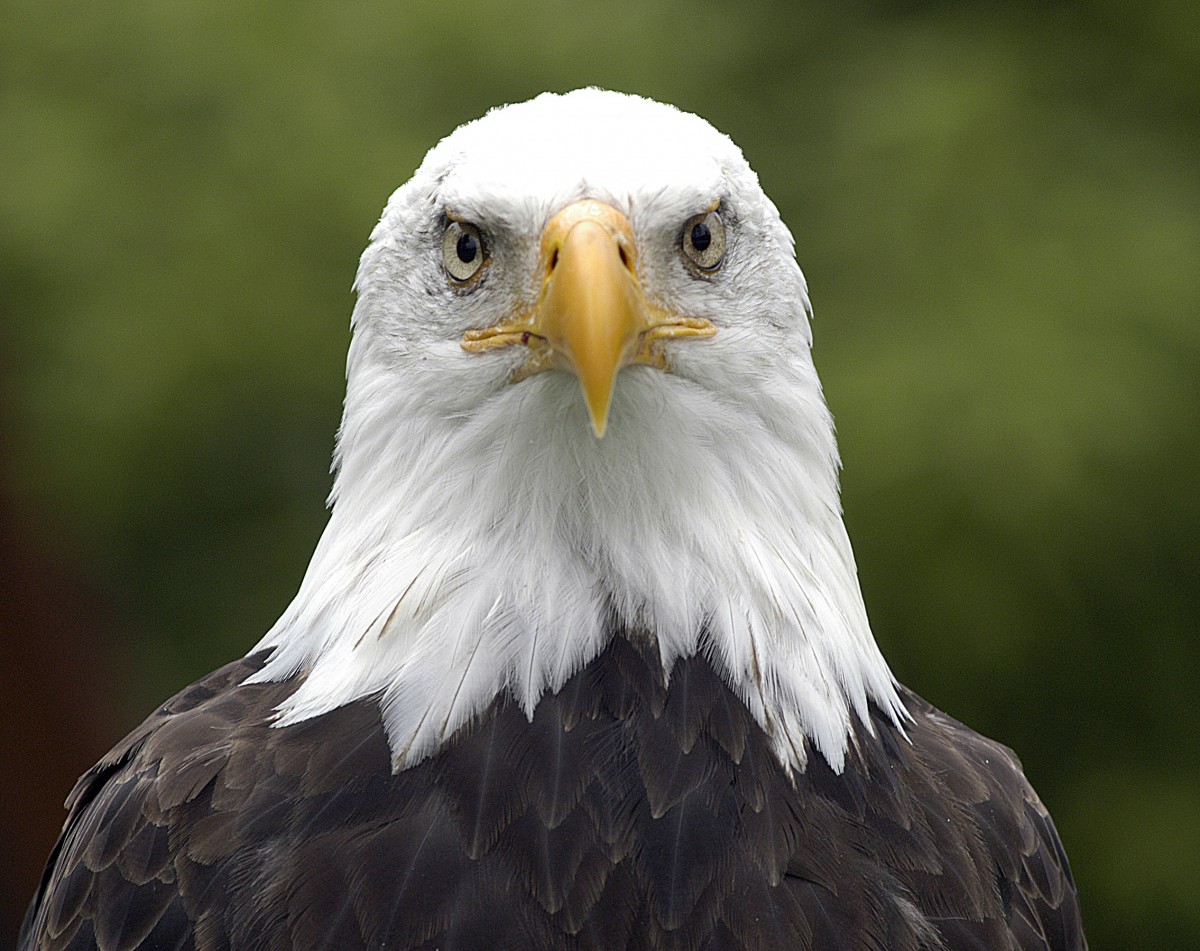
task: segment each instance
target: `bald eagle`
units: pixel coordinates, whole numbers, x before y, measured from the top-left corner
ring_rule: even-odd
[[[294,601],[250,653],[176,694],[81,778],[68,800],[69,815],[23,927],[22,949],[574,949],[692,951],[727,949],[1084,949],[1072,872],[1051,820],[1011,752],[943,714],[895,681],[871,634],[840,509],[834,432],[811,356],[808,296],[789,233],[736,145],[700,118],[642,98],[590,89],[500,108],[448,135],[391,198],[360,262],[330,519]]]

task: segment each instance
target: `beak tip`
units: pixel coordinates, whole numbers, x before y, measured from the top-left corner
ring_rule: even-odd
[[[600,440],[604,438],[607,428],[607,411],[602,415],[591,415],[591,426],[596,439]]]
[[[602,439],[606,433],[612,404],[617,373],[613,372],[609,377],[600,380],[591,374],[580,379],[584,405],[594,434],[597,439]]]

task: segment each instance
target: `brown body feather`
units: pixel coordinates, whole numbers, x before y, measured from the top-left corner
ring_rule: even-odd
[[[909,693],[903,695],[913,720],[903,737],[880,713],[856,733],[845,770],[837,775],[813,752],[806,771],[789,780],[753,717],[701,656],[678,662],[665,684],[652,647],[618,634],[600,656],[539,705],[531,723],[511,700],[499,698],[433,758],[395,774],[376,702],[363,700],[286,729],[270,727],[272,711],[296,683],[241,685],[266,659],[259,654],[229,665],[179,693],[82,778],[69,800],[69,817],[28,915],[21,949],[397,949],[455,951],[526,949],[713,951],[968,949],[1084,949],[1074,883],[1054,826],[1010,751],[976,734]]]

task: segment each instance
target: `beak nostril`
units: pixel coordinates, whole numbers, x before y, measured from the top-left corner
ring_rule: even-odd
[[[555,247],[550,257],[548,264],[548,272],[553,272],[557,265],[559,258],[559,248]]]
[[[624,241],[618,241],[618,251],[621,263],[627,270],[632,271],[632,267],[628,253]]]

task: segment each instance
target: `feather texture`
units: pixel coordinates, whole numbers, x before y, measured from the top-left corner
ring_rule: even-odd
[[[365,700],[284,728],[270,727],[271,711],[298,683],[243,684],[267,659],[262,653],[220,670],[170,701],[82,779],[71,797],[70,816],[28,917],[23,949],[459,949],[509,948],[686,951],[705,949],[1006,949],[1084,949],[1072,876],[1052,824],[1011,754],[905,692],[909,740],[877,710],[840,775],[815,756],[804,773],[788,776],[752,715],[701,656],[678,661],[665,679],[652,640],[617,632],[599,656],[538,705],[530,721],[512,695],[499,696],[431,758],[396,773],[378,705]]]

